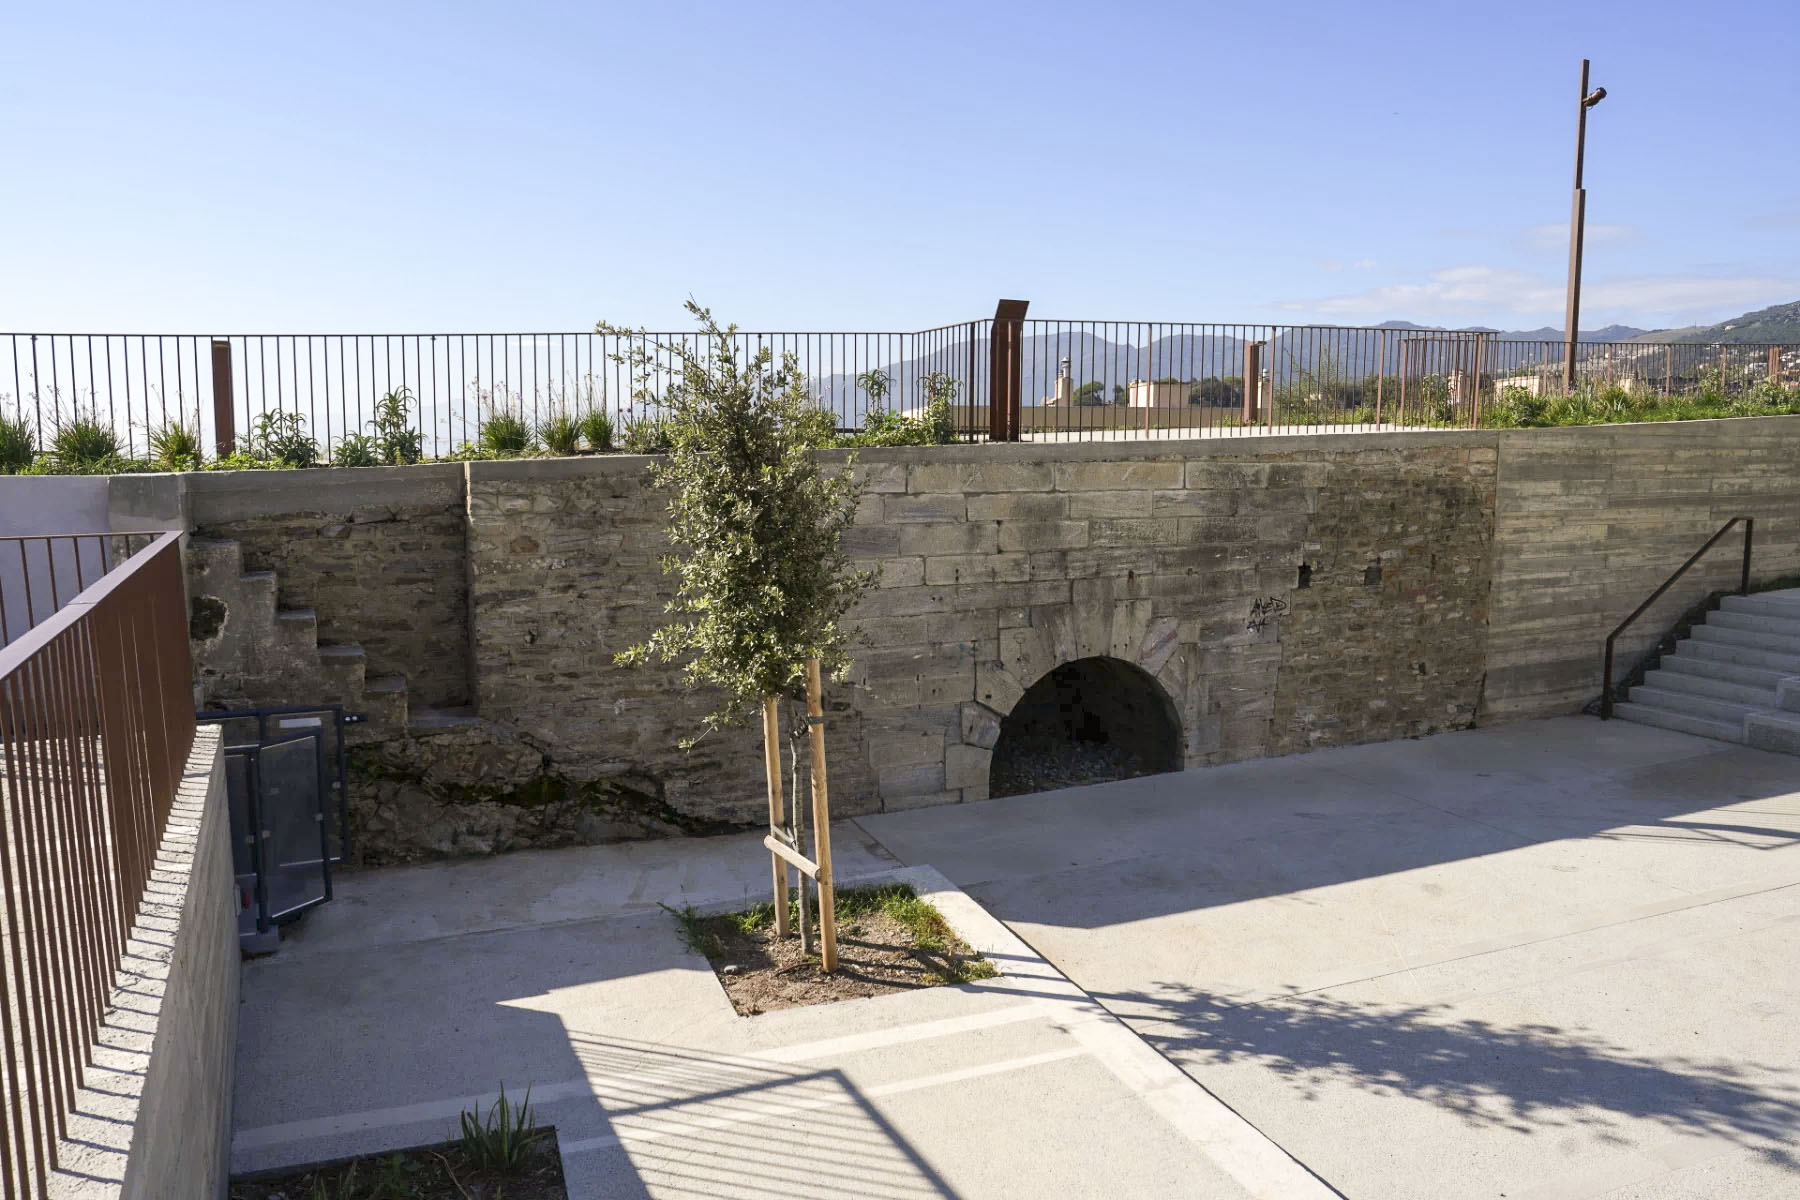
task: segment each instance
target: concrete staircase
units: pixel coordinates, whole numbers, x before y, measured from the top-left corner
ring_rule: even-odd
[[[1614,711],[1620,718],[1763,749],[1800,755],[1800,588],[1723,598],[1720,609],[1710,613],[1645,678]]]
[[[415,708],[409,704],[406,679],[398,674],[370,676],[364,647],[350,642],[320,644],[317,615],[311,608],[279,608],[277,579],[273,572],[245,572],[239,542],[190,538],[185,548],[198,705],[230,708],[337,703],[368,718],[363,734],[381,739],[412,732],[434,732],[475,719],[467,711]]]

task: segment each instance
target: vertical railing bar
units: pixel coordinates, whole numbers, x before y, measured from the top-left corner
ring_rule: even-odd
[[[31,1160],[35,1156],[38,1180],[47,1177],[44,1127],[33,1100],[42,1095],[36,1061],[31,1052],[30,1014],[26,1006],[26,945],[22,919],[23,892],[15,876],[15,854],[20,852],[24,840],[18,829],[20,808],[27,804],[28,780],[22,775],[16,747],[19,743],[14,680],[0,676],[0,764],[13,785],[0,794],[0,902],[12,951],[8,956],[13,973],[0,1000],[0,1038],[4,1039],[4,1060],[7,1068],[9,1121],[5,1165],[10,1176],[16,1149],[18,1179],[22,1190],[31,1173]]]

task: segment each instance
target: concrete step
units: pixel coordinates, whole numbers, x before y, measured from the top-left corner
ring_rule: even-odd
[[[1662,656],[1660,671],[1707,678],[1759,689],[1774,689],[1786,675],[1782,671],[1721,660],[1714,660],[1692,653],[1692,643],[1682,643],[1674,653]],[[1683,653],[1681,647],[1685,647],[1691,652]]]
[[[1793,618],[1781,617],[1759,612],[1729,611],[1722,609],[1707,615],[1705,625],[1754,631],[1780,637],[1800,639],[1800,610]]]
[[[1662,708],[1632,703],[1615,705],[1614,715],[1622,719],[1737,744],[1745,742],[1742,724],[1692,716]]]
[[[187,566],[191,571],[218,572],[234,578],[243,575],[241,545],[237,541],[224,539],[198,539],[190,537],[183,547]]]
[[[1643,685],[1630,689],[1629,702],[1719,721],[1741,723],[1746,716],[1766,706]]]
[[[1745,719],[1745,742],[1755,748],[1793,755],[1800,755],[1800,712],[1759,712]]]
[[[1783,590],[1750,594],[1746,596],[1726,596],[1721,599],[1721,610],[1733,612],[1754,612],[1786,619],[1794,619],[1794,615],[1800,612],[1800,589]]]
[[[316,614],[310,609],[277,611],[275,615],[275,629],[277,639],[286,652],[301,656],[300,667],[304,670],[317,647],[317,633]]]
[[[1800,638],[1790,638],[1759,630],[1746,630],[1707,624],[1694,627],[1692,631],[1692,640],[1703,643],[1721,642],[1732,645],[1758,648],[1779,655],[1800,657]]]
[[[407,725],[407,732],[414,736],[427,736],[479,724],[479,720],[470,706],[440,708],[424,707],[411,710]]]
[[[326,691],[325,699],[354,708],[361,701],[365,690],[366,656],[362,646],[354,644],[318,646],[317,654]]]
[[[1734,663],[1780,674],[1800,674],[1800,656],[1773,653],[1765,648],[1736,645],[1720,641],[1705,641],[1689,639],[1680,643],[1675,655],[1715,662]]]
[[[1777,693],[1774,687],[1758,687],[1697,674],[1665,669],[1647,671],[1644,686],[1671,692],[1735,702],[1759,708],[1776,708]]]
[[[405,732],[408,721],[408,703],[406,682],[404,676],[391,675],[366,680],[359,707],[367,719],[367,725],[362,727],[371,735],[394,736]]]

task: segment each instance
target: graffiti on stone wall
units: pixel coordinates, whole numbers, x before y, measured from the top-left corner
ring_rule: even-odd
[[[1278,597],[1258,597],[1254,602],[1245,626],[1246,630],[1252,632],[1260,632],[1264,627],[1289,612],[1288,602]]]

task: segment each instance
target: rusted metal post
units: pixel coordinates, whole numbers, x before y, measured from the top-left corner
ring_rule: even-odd
[[[1771,384],[1776,387],[1783,386],[1783,365],[1779,346],[1770,346],[1768,350],[1768,377]]]
[[[1242,421],[1245,426],[1254,426],[1258,419],[1260,395],[1261,362],[1264,343],[1259,340],[1244,343]]]
[[[1016,441],[1020,438],[1022,394],[1022,324],[1029,302],[1003,299],[997,305],[991,335],[990,371],[990,441]]]
[[[1384,329],[1379,336],[1379,346],[1376,379],[1377,379],[1377,392],[1375,410],[1375,417],[1377,426],[1381,423],[1383,400],[1383,389],[1385,374],[1385,367],[1387,340],[1387,334]]]
[[[227,339],[214,339],[211,344],[215,435],[215,450],[218,456],[227,457],[235,453],[235,430],[231,346]]]

